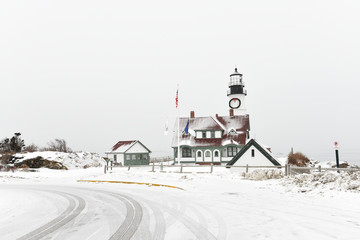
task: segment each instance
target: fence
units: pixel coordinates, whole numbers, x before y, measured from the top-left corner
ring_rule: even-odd
[[[247,165],[243,166],[235,166],[213,165],[214,164],[206,165],[192,165],[188,164],[174,165],[165,165],[160,162],[160,165],[155,164],[155,160],[149,165],[140,165],[126,166],[121,168],[127,168],[128,172],[129,171],[134,168],[141,168],[148,167],[150,172],[154,172],[157,170],[161,172],[165,172],[165,169],[173,169],[175,173],[213,173],[214,168],[240,168],[244,169],[244,172],[248,173],[250,169],[284,169],[285,173],[285,176],[290,176],[294,174],[316,172],[330,171],[334,171],[341,172],[339,171],[349,172],[360,171],[360,168],[322,168],[321,166],[315,167],[300,167],[294,166],[287,164],[284,166],[251,166]],[[200,169],[204,171],[192,171],[195,169]],[[110,168],[105,166],[104,172]],[[185,170],[188,169],[188,171]]]

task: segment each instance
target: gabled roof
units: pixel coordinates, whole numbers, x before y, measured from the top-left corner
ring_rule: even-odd
[[[141,144],[150,154],[152,152],[144,145],[139,141],[137,140],[130,140],[128,141],[119,141],[112,147],[110,151],[106,152],[108,153],[113,152],[124,153],[130,149],[131,147],[137,143]]]
[[[281,166],[281,164],[274,158],[269,150],[263,147],[257,142],[253,139],[251,139],[233,158],[230,162],[228,162],[227,166],[231,166],[234,165],[235,162],[239,160],[242,155],[248,150],[249,150],[251,146],[253,146],[257,149],[272,163],[276,166]]]
[[[216,116],[188,118],[181,118],[176,120],[174,128],[174,132],[172,144],[172,147],[177,147],[178,143],[178,120],[180,127],[180,145],[183,146],[203,147],[214,146],[222,146],[231,144],[240,145],[245,145],[247,135],[247,131],[249,131],[249,115],[244,115],[242,116]],[[221,138],[196,138],[196,131],[221,131],[222,133]],[[184,128],[189,120],[189,134],[183,134]],[[235,134],[230,133],[231,128],[235,130]]]

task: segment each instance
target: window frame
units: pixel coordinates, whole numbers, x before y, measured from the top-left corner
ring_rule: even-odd
[[[233,157],[237,154],[238,150],[238,148],[234,146],[230,146],[228,147],[227,148],[227,156],[229,157]]]
[[[183,149],[182,147],[182,157],[185,158],[191,158],[192,156],[192,149],[188,147],[184,147]]]

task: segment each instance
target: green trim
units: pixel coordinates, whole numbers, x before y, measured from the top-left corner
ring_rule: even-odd
[[[233,158],[231,161],[227,163],[227,166],[232,166],[246,151],[250,149],[251,146],[253,146],[257,149],[272,163],[276,166],[281,166],[281,164],[275,159],[264,149],[253,139],[251,139]]]
[[[192,152],[192,156],[190,157],[183,157],[181,158],[181,162],[185,162],[187,158],[192,158],[197,159],[197,153],[199,149],[202,153],[202,155],[201,159],[196,160],[195,162],[214,162],[214,150],[218,150],[220,155],[219,156],[219,160],[216,160],[215,162],[225,163],[229,162],[228,160],[224,161],[223,162],[223,158],[232,158],[227,156],[227,150],[226,150],[226,154],[224,157],[224,149],[227,149],[229,147],[237,147],[238,149],[238,153],[243,147],[243,145],[229,144],[228,145],[220,146],[199,147],[192,147],[188,145],[182,145],[180,146],[180,150],[182,153],[182,148],[185,147],[190,148]],[[204,161],[205,159],[205,153],[206,149],[211,151],[211,160],[209,161]],[[173,155],[175,159],[176,157],[177,147],[173,147]]]
[[[126,150],[123,152],[125,153],[130,149],[137,143],[141,144],[148,152],[149,153],[151,153],[151,151],[143,144],[138,140],[136,140],[135,143],[134,143]]]

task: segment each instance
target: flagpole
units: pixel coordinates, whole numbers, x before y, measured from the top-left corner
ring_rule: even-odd
[[[178,157],[178,164],[180,164],[180,116],[179,111],[179,107],[177,104],[178,110],[177,108],[178,112],[178,132],[177,130],[178,134],[178,155],[177,153]],[[179,85],[178,83],[177,87],[179,90]],[[177,91],[178,94],[178,90]]]

